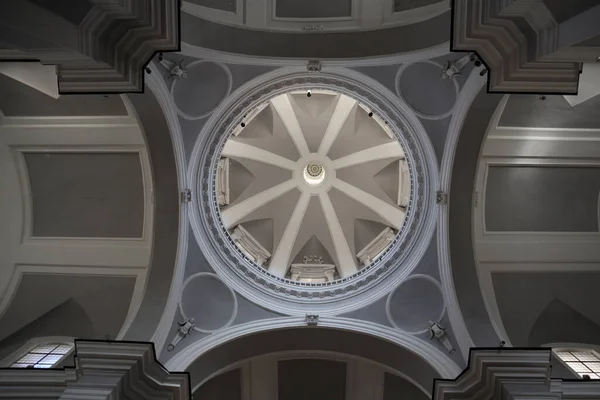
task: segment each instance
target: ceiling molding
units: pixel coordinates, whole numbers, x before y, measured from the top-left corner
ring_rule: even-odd
[[[550,379],[552,350],[548,348],[476,348],[471,350],[468,367],[459,377],[453,380],[435,380],[432,400],[447,400],[459,398],[467,400],[513,400],[527,398],[564,400],[571,399],[597,399],[600,394],[600,380],[576,380],[568,381],[560,379]]]
[[[109,1],[94,1],[92,7],[78,26],[68,25],[79,34],[77,39],[78,47],[66,50],[57,43],[55,47],[20,51],[0,51],[0,59],[8,60],[38,60],[43,64],[57,64],[58,89],[60,94],[72,93],[111,93],[144,92],[144,67],[156,52],[178,51],[180,47],[180,13],[178,0],[111,0]],[[59,41],[60,32],[63,27],[57,27],[56,38],[52,37],[45,42]]]
[[[251,1],[241,0],[235,2],[231,10],[223,10],[215,7],[205,6],[189,1],[182,1],[182,11],[195,17],[217,23],[236,27],[275,32],[286,32],[305,33],[313,31],[326,32],[352,32],[379,29],[384,29],[399,26],[417,24],[449,11],[449,0],[438,0],[426,5],[418,4],[414,7],[395,12],[393,0],[349,0],[348,4],[350,9],[348,15],[328,16],[291,16],[281,17],[277,15],[277,0],[255,0]]]
[[[135,283],[128,313],[118,334],[120,338],[137,312],[144,294],[148,264],[150,260],[154,216],[152,200],[153,183],[149,158],[140,129],[135,120],[128,116],[109,116],[83,117],[5,117],[0,127],[1,136],[0,151],[6,152],[6,161],[11,163],[4,170],[3,191],[12,193],[12,201],[6,204],[8,218],[4,218],[2,259],[7,263],[0,276],[0,318],[7,312],[25,274],[48,274],[134,277]],[[27,152],[60,153],[134,153],[139,156],[143,183],[143,222],[142,235],[136,238],[102,237],[35,237],[33,231],[34,226],[32,195],[27,167],[24,156]]]
[[[409,275],[418,264],[428,245],[435,229],[435,207],[432,188],[437,186],[437,161],[430,141],[420,121],[402,101],[377,82],[355,71],[339,68],[325,68],[318,74],[306,72],[301,68],[283,68],[263,75],[245,84],[221,104],[204,126],[192,153],[188,174],[191,187],[198,187],[200,195],[194,199],[190,215],[193,232],[211,265],[224,282],[245,297],[265,308],[290,315],[304,315],[308,310],[331,315],[347,312],[363,307],[383,296]],[[329,88],[354,97],[368,106],[377,114],[384,116],[405,150],[409,167],[413,169],[413,208],[409,206],[405,227],[390,250],[379,262],[364,268],[355,275],[332,284],[298,284],[276,277],[244,260],[239,250],[225,235],[225,229],[218,214],[218,207],[213,188],[218,155],[228,135],[250,108],[283,92],[302,88],[323,89]]]
[[[175,400],[191,400],[191,391],[189,374],[180,372],[174,373],[169,372],[157,361],[153,343],[75,340],[75,367],[67,367],[62,369],[53,369],[37,370],[12,368],[0,369],[0,398],[4,398],[3,394],[8,394],[11,398],[48,399],[57,399],[106,398],[108,392],[110,398],[118,399],[143,398],[167,398]]]
[[[495,0],[453,0],[452,15],[453,22],[451,46],[453,51],[472,51],[477,53],[488,67],[488,91],[499,93],[520,93],[577,94],[579,78],[582,61],[596,61],[597,49],[570,53],[559,47],[561,27],[545,4],[541,1],[507,0],[499,3]]]
[[[161,168],[154,167],[154,174],[169,172],[173,179],[158,179],[164,183],[169,181],[169,189],[163,186],[162,193],[156,185],[155,200],[156,206],[167,207],[170,213],[177,206],[176,229],[171,227],[173,219],[161,219],[162,223],[171,222],[160,229],[164,232],[172,231],[176,232],[176,242],[166,248],[164,240],[155,241],[153,249],[153,264],[148,275],[148,286],[156,288],[145,295],[136,317],[123,337],[127,339],[148,340],[154,342],[160,354],[166,341],[170,327],[175,315],[183,281],[188,249],[188,235],[189,229],[187,213],[188,204],[180,201],[179,193],[187,189],[186,160],[184,146],[179,119],[168,88],[159,73],[160,67],[152,61],[148,66],[156,73],[146,73],[146,86],[151,91],[142,95],[132,94],[122,96],[129,113],[138,121],[148,143],[155,143],[148,149],[150,159],[160,163]],[[157,261],[154,255],[159,254],[164,259],[167,250],[173,253],[174,258],[168,261]],[[167,146],[172,146],[172,159],[165,159]],[[168,283],[165,278],[159,278],[166,268],[170,269]],[[154,152],[161,152],[162,156],[153,157]],[[163,307],[160,313],[156,313],[156,307]],[[160,291],[160,300],[155,299]]]
[[[279,67],[290,66],[306,66],[310,60],[307,58],[284,58],[246,55],[226,52],[202,47],[183,42],[182,41],[180,53],[187,56],[200,59],[204,59],[227,64],[259,65]],[[391,55],[374,57],[334,59],[324,59],[320,61],[323,66],[358,67],[393,65],[401,64],[407,62],[416,62],[441,57],[449,53],[449,42],[445,42],[428,48]]]
[[[449,318],[463,358],[467,360],[469,349],[474,345],[465,323],[455,290],[452,273],[449,237],[450,231],[448,205],[442,205],[438,212],[438,227],[437,234],[440,277]],[[451,119],[441,163],[440,182],[439,190],[445,193],[449,193],[450,189],[455,155],[464,121],[473,102],[485,84],[485,78],[481,77],[478,71],[474,70],[467,80],[456,102],[455,111]]]
[[[338,317],[319,317],[318,327],[345,330],[369,335],[386,340],[416,354],[428,363],[442,378],[455,378],[460,372],[461,368],[443,352],[428,342],[406,333],[393,330],[388,327],[370,322]],[[257,333],[288,328],[301,327],[306,327],[305,317],[286,317],[273,319],[261,320],[235,326],[218,333],[211,335],[188,346],[178,353],[165,364],[169,370],[185,371],[201,355],[224,344],[245,336]]]
[[[189,220],[188,211],[189,203],[181,203],[179,215],[179,230],[174,273],[166,304],[158,325],[151,339],[156,345],[159,355],[167,340],[173,320],[177,311],[177,305],[179,301],[183,284],[188,250]],[[180,123],[172,96],[164,80],[157,74],[149,74],[146,80],[146,85],[156,98],[163,112],[168,125],[175,156],[178,184],[180,192],[189,187],[188,182],[186,155]],[[155,70],[159,68],[153,61],[150,67]]]

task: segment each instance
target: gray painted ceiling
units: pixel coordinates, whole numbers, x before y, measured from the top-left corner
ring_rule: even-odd
[[[231,53],[268,57],[282,57],[320,59],[365,57],[404,53],[438,45],[449,40],[450,24],[450,13],[448,12],[420,23],[371,31],[355,32],[328,32],[316,34],[308,34],[269,32],[234,27],[198,18],[186,13],[182,13],[182,38],[184,42],[201,47]],[[222,40],[225,36],[229,40]]]
[[[494,289],[504,326],[514,346],[537,346],[550,343],[587,343],[600,345],[600,312],[596,306],[600,301],[597,287],[600,280],[600,272],[546,273],[517,272],[515,273],[499,273],[493,274]]]
[[[48,96],[32,88],[4,75],[0,74],[0,86],[2,95],[0,97],[0,111],[6,116],[104,116],[127,115],[127,111],[119,95],[64,95],[56,99]]]
[[[570,0],[566,2],[562,0],[543,0],[543,2],[552,14],[559,24],[587,10],[588,9],[598,5],[598,0]]]
[[[67,275],[25,274],[13,298],[11,305],[0,320],[0,340],[4,339],[70,299],[74,300],[82,309],[94,328],[92,338],[99,338],[103,339],[107,336],[114,338],[124,322],[132,296],[135,279],[130,277]],[[61,317],[52,320],[46,330],[48,336],[71,335],[68,331],[62,330],[60,326],[71,324],[71,315],[61,313]],[[39,335],[43,336],[40,331],[30,331],[26,336],[20,335],[20,343],[24,344],[27,340]]]
[[[417,355],[387,341],[370,336],[348,331],[323,328],[318,329],[297,328],[293,329],[275,330],[245,336],[224,344],[201,355],[187,368],[191,375],[192,387],[196,385],[217,371],[235,363],[261,355],[283,351],[299,351],[303,350],[322,351],[329,351],[345,354],[350,357],[356,356],[385,365],[405,375],[424,388],[429,388],[433,379],[439,377],[437,373]]]
[[[596,96],[572,108],[563,96],[546,96],[546,100],[540,100],[536,95],[511,95],[499,123],[500,126],[525,127],[582,128],[596,129],[600,128],[600,115],[597,111],[600,106],[600,96]]]
[[[111,152],[95,153],[79,152],[75,153],[57,152],[53,153],[47,152],[42,153],[26,152],[24,156],[27,167],[33,206],[33,237],[87,237],[142,238],[143,232],[145,202],[140,158],[138,153],[115,153]]]
[[[489,168],[485,197],[486,227],[487,231],[561,232],[599,232],[598,198],[600,191],[600,168],[593,167],[527,166],[495,166]]]

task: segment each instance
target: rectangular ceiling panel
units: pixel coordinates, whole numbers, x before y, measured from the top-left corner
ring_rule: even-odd
[[[29,177],[32,198],[33,226],[32,232],[34,237],[78,237],[141,238],[143,233],[144,213],[144,194],[141,162],[138,153],[113,153],[107,152],[85,153],[49,152],[43,153],[32,152],[24,154]]]
[[[600,167],[532,166],[491,166],[488,172],[485,197],[485,219],[487,231],[565,232],[598,232],[600,181]]]

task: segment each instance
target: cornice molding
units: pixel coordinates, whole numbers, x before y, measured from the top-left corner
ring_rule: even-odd
[[[23,59],[38,60],[43,64],[56,64],[59,93],[113,93],[144,92],[144,68],[156,52],[178,51],[180,47],[180,0],[89,0],[93,5],[79,25],[74,27],[78,32],[78,48],[67,49],[57,46],[52,48],[0,51],[0,59],[11,60]],[[47,41],[52,43],[52,37]]]
[[[167,398],[175,400],[191,400],[191,393],[189,373],[170,373],[157,361],[153,343],[75,340],[75,367],[68,367],[61,369],[18,369],[14,368],[0,369],[0,398],[57,399],[63,400],[94,399],[136,399]]]
[[[467,369],[457,378],[453,380],[435,380],[432,400],[447,400],[459,398],[467,400],[493,400],[544,399],[560,400],[565,399],[598,399],[600,395],[600,381],[588,380],[565,381],[561,379],[550,379],[552,350],[548,348],[476,348],[471,350]]]
[[[452,51],[472,51],[477,53],[488,67],[488,88],[489,92],[508,93],[526,93],[577,94],[582,59],[556,55],[565,53],[559,47],[559,25],[543,2],[527,0],[453,0],[452,20],[453,24],[451,44]]]

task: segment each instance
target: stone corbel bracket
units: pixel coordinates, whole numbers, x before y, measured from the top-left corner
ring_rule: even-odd
[[[564,94],[577,94],[578,86],[582,59],[574,59],[573,53],[559,46],[559,25],[544,3],[540,0],[453,0],[452,13],[453,23],[451,45],[451,51],[475,51],[488,67],[488,91],[493,92],[505,93]]]
[[[448,400],[453,399],[474,400],[552,399],[553,400],[596,399],[600,398],[600,381],[550,379],[552,350],[548,348],[473,348],[470,352],[469,362],[466,370],[453,380],[437,379],[434,384],[433,400]]]
[[[0,399],[13,399],[17,398],[69,400],[94,399],[129,400],[156,399],[191,400],[191,387],[188,373],[170,373],[157,361],[153,343],[131,342],[75,340],[75,368],[69,367],[62,369],[0,369]]]

